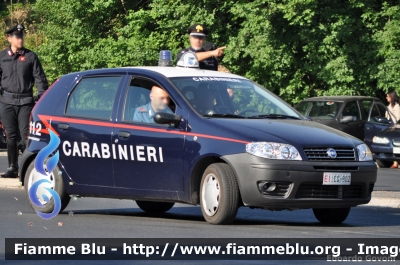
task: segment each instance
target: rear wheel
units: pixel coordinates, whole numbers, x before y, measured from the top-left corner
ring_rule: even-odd
[[[200,187],[200,202],[203,215],[206,221],[212,224],[229,224],[233,222],[236,216],[239,206],[239,190],[235,175],[229,165],[222,163],[216,163],[207,167],[203,175]]]
[[[70,200],[70,196],[65,192],[64,182],[61,175],[59,173],[60,171],[57,165],[53,171],[49,173],[45,176],[36,171],[33,160],[27,169],[25,176],[24,183],[27,199],[29,203],[33,209],[43,213],[51,213],[54,209],[54,200],[51,194],[44,188],[49,188],[57,192],[60,198],[61,202],[61,207],[60,212],[64,210],[67,206]],[[29,197],[29,190],[34,183],[43,179],[47,180],[51,183],[44,183],[39,186],[36,192],[37,197],[39,201],[43,206],[43,208],[37,206],[32,203]],[[47,196],[50,202],[47,202],[43,197],[43,195]]]
[[[321,223],[328,224],[339,224],[345,221],[347,218],[349,214],[351,208],[350,207],[348,208],[314,208],[313,211],[315,216]]]
[[[136,200],[136,202],[140,209],[148,213],[162,213],[166,212],[171,209],[174,205],[176,203],[164,202],[144,201]]]
[[[393,165],[393,161],[380,160],[376,160],[376,164],[377,164],[379,168],[388,168],[392,166]]]

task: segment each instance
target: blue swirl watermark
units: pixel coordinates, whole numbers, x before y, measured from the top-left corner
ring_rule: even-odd
[[[59,153],[57,149],[60,143],[60,139],[53,131],[48,129],[50,136],[50,140],[47,146],[40,150],[35,160],[34,165],[34,169],[32,173],[35,177],[36,180],[29,189],[29,199],[31,200],[32,204],[40,208],[44,208],[45,207],[38,197],[37,192],[42,184],[52,184],[49,180],[59,160]],[[61,200],[58,193],[54,189],[46,187],[41,188],[44,189],[51,195],[50,199],[46,194],[41,194],[42,198],[46,203],[50,203],[51,197],[53,198],[54,204],[54,210],[50,213],[43,213],[37,210],[34,211],[42,218],[48,220],[56,216],[60,212],[61,208]]]

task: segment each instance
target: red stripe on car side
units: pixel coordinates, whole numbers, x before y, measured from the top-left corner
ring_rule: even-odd
[[[109,127],[113,127],[145,131],[158,132],[163,133],[176,134],[190,136],[194,136],[212,139],[240,143],[244,144],[248,144],[250,142],[241,140],[210,135],[193,133],[194,132],[173,131],[169,131],[164,129],[152,128],[134,125],[124,124],[117,124],[109,122],[95,121],[72,118],[55,116],[42,115],[38,115],[39,119],[49,128],[54,132],[58,134],[51,126],[48,121],[52,120],[60,122],[68,122],[78,124],[85,124],[89,125]]]

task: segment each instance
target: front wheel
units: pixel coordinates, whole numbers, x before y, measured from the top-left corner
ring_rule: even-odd
[[[49,173],[45,176],[38,172],[36,170],[34,166],[34,159],[26,170],[24,181],[26,196],[29,203],[32,208],[42,213],[51,213],[54,209],[54,200],[51,194],[44,188],[49,188],[57,192],[60,198],[61,202],[61,207],[60,212],[64,210],[67,206],[70,200],[70,196],[66,193],[63,179],[59,172],[61,172],[57,165],[53,171]],[[36,192],[37,197],[39,201],[43,207],[38,207],[32,203],[29,197],[29,190],[34,183],[43,179],[50,181],[45,183],[44,183],[39,186]],[[49,199],[48,202],[44,199],[43,195]]]
[[[200,201],[202,213],[206,221],[212,224],[229,224],[233,222],[236,216],[239,206],[239,190],[235,174],[228,164],[220,163],[216,163],[207,167],[203,175],[200,186]]]
[[[148,201],[144,201],[136,200],[136,204],[138,205],[140,209],[148,213],[162,213],[166,212],[171,209],[174,205],[174,203],[166,202],[160,202]]]
[[[313,211],[315,216],[321,223],[328,224],[339,224],[345,221],[347,218],[349,214],[351,208],[350,207],[348,208],[314,208]]]

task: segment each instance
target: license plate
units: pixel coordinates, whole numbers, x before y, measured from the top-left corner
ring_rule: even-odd
[[[393,147],[393,154],[400,154],[400,147]]]
[[[323,181],[323,185],[350,185],[351,181],[351,173],[333,172],[324,172]]]

